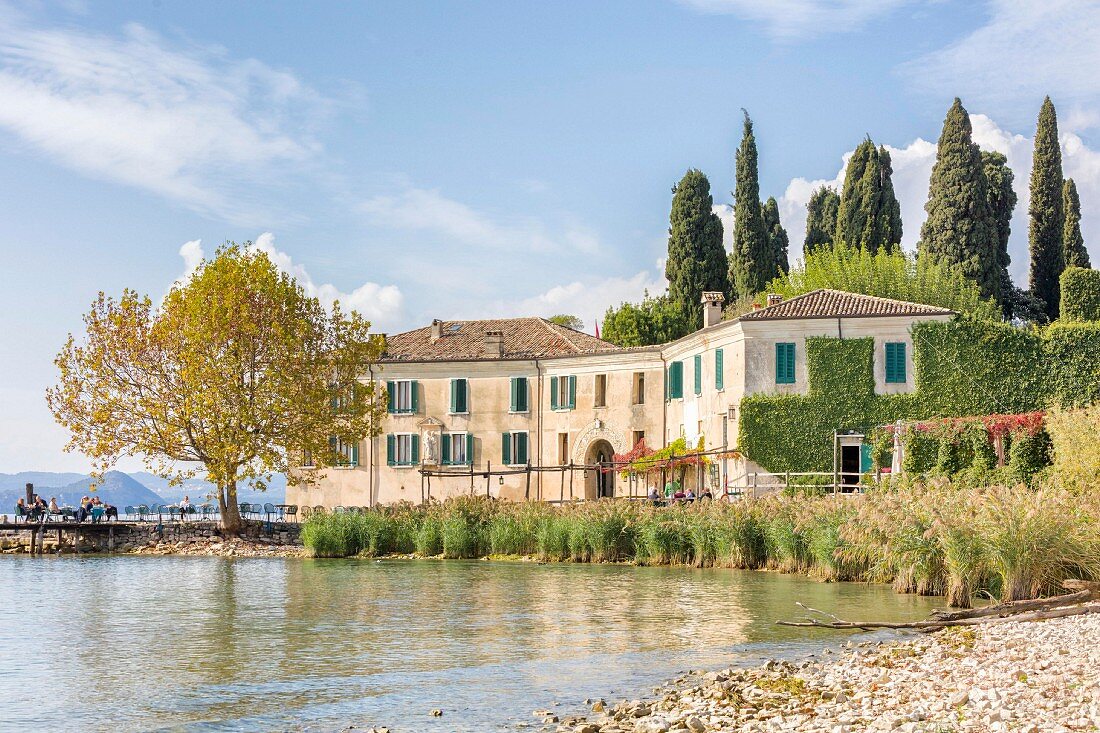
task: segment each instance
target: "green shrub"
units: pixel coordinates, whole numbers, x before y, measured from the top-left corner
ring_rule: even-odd
[[[1039,472],[1051,463],[1051,444],[1049,435],[1046,430],[1040,430],[1034,435],[1021,434],[1014,437],[1009,450],[1009,465],[1018,481],[1029,484]]]
[[[1060,276],[1061,299],[1060,304],[1060,318],[1069,321],[1093,321],[1100,320],[1100,271],[1078,267],[1067,267]]]

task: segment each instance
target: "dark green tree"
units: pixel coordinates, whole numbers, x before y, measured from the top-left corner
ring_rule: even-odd
[[[709,181],[701,171],[690,169],[673,190],[667,255],[665,273],[669,283],[669,297],[680,308],[690,323],[701,322],[702,314],[701,296],[703,291],[719,291],[729,298],[728,259],[722,240],[723,229],[719,217],[714,213]]]
[[[763,211],[759,197],[758,156],[752,121],[744,109],[743,137],[736,155],[736,171],[733,249],[729,256],[729,279],[734,297],[742,297],[760,292],[778,271],[765,227]]]
[[[1090,258],[1084,243],[1080,225],[1080,201],[1074,179],[1066,179],[1063,188],[1063,202],[1064,218],[1063,241],[1064,263],[1066,267],[1075,266],[1085,268],[1091,268]]]
[[[1001,153],[982,151],[983,171],[987,180],[987,196],[996,233],[998,245],[998,261],[1001,285],[999,300],[1006,317],[1012,318],[1013,314],[1012,304],[1019,300],[1014,291],[1018,289],[1012,280],[1008,268],[1011,258],[1007,249],[1011,231],[1011,218],[1018,199],[1013,187],[1014,173],[1007,165],[1007,157]]]
[[[822,246],[831,246],[836,228],[840,201],[840,196],[833,188],[826,186],[821,186],[813,192],[807,205],[806,233],[804,243],[804,255],[808,255],[815,249]]]
[[[947,114],[938,144],[937,157],[931,175],[928,200],[925,206],[927,217],[922,227],[918,250],[919,256],[934,258],[956,267],[967,277],[976,282],[983,297],[1000,301],[1001,277],[998,236],[988,198],[988,184],[983,169],[981,151],[971,140],[972,130],[968,114],[957,97]]]
[[[604,316],[601,332],[601,338],[622,347],[641,346],[665,343],[676,340],[698,328],[699,324],[688,322],[681,308],[667,295],[652,297],[647,293],[640,304],[623,303],[617,308],[609,307]]]
[[[1029,245],[1031,261],[1029,283],[1031,293],[1045,303],[1048,316],[1053,320],[1057,317],[1060,299],[1059,278],[1065,266],[1063,245],[1064,219],[1062,188],[1063,178],[1056,112],[1050,98],[1045,97],[1040,113],[1034,143],[1033,166],[1030,183],[1029,222]]]
[[[862,247],[874,253],[882,248],[892,251],[900,245],[902,230],[900,207],[893,190],[891,157],[884,147],[876,147],[868,136],[855,150],[849,160],[840,199],[834,242],[842,242],[851,247]]]
[[[788,252],[789,246],[789,237],[781,222],[777,203],[774,197],[769,197],[764,207],[763,212],[766,230],[773,254],[774,262],[782,274],[786,274],[790,269]]]

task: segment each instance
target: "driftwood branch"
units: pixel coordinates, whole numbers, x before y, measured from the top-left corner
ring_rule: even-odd
[[[965,611],[950,611],[939,609],[932,612],[932,619],[912,622],[850,621],[797,602],[798,606],[810,613],[831,619],[827,621],[812,615],[801,621],[777,621],[778,625],[797,627],[857,630],[888,629],[905,629],[923,631],[935,631],[951,626],[967,626],[1005,621],[1033,621],[1096,613],[1100,613],[1100,603],[1089,603],[1100,598],[1100,583],[1090,581],[1068,580],[1063,582],[1063,587],[1074,592],[1050,598],[1011,602]]]

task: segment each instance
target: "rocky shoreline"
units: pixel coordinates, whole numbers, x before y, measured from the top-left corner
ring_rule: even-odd
[[[827,661],[816,658],[796,664],[772,660],[761,667],[685,675],[655,690],[654,698],[609,704],[596,700],[589,715],[559,719],[551,713],[536,711],[546,729],[572,733],[703,733],[710,731],[765,733],[792,731],[855,733],[859,731],[900,731],[904,733],[978,732],[1065,733],[1100,730],[1100,615],[1085,615],[1038,622],[1002,622],[966,628],[959,627],[901,642],[849,642],[839,654],[826,650]]]

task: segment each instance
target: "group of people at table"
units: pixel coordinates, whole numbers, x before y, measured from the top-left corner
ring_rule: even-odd
[[[701,494],[696,495],[691,487],[685,491],[678,480],[671,480],[665,484],[663,495],[658,489],[656,485],[651,486],[648,493],[648,499],[656,505],[664,505],[679,502],[693,502],[697,499],[701,500],[714,498],[709,488],[704,488]]]
[[[118,518],[118,508],[103,501],[98,497],[83,496],[77,508],[59,506],[55,497],[51,497],[48,503],[39,495],[34,495],[29,505],[21,496],[17,501],[16,508],[16,515],[24,518],[28,521],[45,521],[51,516],[65,518],[68,513],[78,522],[82,522],[90,518],[94,519],[103,518]]]

